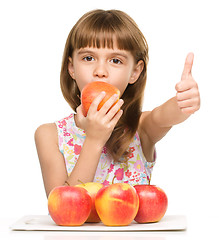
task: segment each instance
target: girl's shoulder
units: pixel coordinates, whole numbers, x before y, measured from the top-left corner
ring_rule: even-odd
[[[38,127],[35,132],[34,137],[36,142],[43,141],[51,141],[57,143],[58,143],[57,134],[57,128],[55,123],[45,123],[47,124],[43,124]]]
[[[151,112],[152,111],[145,111],[141,113],[140,120],[141,120],[149,116]]]

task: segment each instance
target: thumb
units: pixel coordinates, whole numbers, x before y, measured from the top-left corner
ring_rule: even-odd
[[[193,63],[194,58],[194,54],[193,53],[189,53],[186,58],[183,71],[181,80],[185,80],[189,74],[191,74]]]
[[[82,105],[80,105],[76,108],[76,112],[77,118],[79,121],[82,121],[85,116],[84,117],[84,113],[83,110]]]

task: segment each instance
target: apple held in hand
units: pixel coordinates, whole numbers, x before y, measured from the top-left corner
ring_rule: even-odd
[[[134,187],[136,190],[139,197],[139,209],[137,214],[135,218],[135,221],[139,223],[143,223],[156,222],[160,221],[165,214],[167,209],[168,204],[168,200],[166,195],[164,191],[160,188],[154,185],[135,185]]]
[[[119,100],[120,94],[120,90],[108,83],[100,81],[93,81],[95,82],[88,83],[82,90],[81,94],[81,98],[82,108],[84,116],[86,116],[90,106],[93,101],[102,91],[106,92],[106,94],[102,101],[100,103],[97,109],[98,111],[110,97],[115,94],[118,94],[118,98],[117,100],[112,106]]]
[[[95,204],[95,200],[97,192],[103,187],[104,187],[104,185],[100,183],[96,182],[90,182],[86,183],[83,183],[75,186],[81,187],[87,190],[91,197],[92,201],[92,205],[90,214],[86,222],[96,222],[96,223],[101,221],[96,211]]]
[[[53,189],[50,193],[48,199],[48,208],[50,215],[54,221],[57,225],[66,226],[79,226],[83,224],[85,222],[89,215],[91,211],[92,201],[88,191],[83,188],[79,187],[69,186],[61,186]]]
[[[130,224],[134,219],[137,213],[139,205],[139,201],[138,196],[135,189],[130,185],[126,183],[116,183],[111,185],[101,188],[98,192],[96,196],[95,204],[97,212],[101,220],[105,225],[110,226],[125,226]]]

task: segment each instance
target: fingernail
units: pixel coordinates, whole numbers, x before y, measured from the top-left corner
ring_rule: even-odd
[[[194,56],[193,57],[193,53],[190,53],[188,56],[188,61],[191,62],[192,61]]]
[[[124,102],[124,101],[125,100],[121,99],[119,100],[122,105]]]

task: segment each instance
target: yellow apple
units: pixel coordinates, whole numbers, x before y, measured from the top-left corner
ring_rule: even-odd
[[[82,183],[78,185],[74,185],[77,187],[81,187],[87,190],[91,197],[92,201],[92,205],[90,214],[86,221],[87,222],[96,222],[96,223],[101,221],[97,213],[95,206],[95,200],[97,192],[104,186],[103,184],[96,182],[88,182],[86,183]]]

